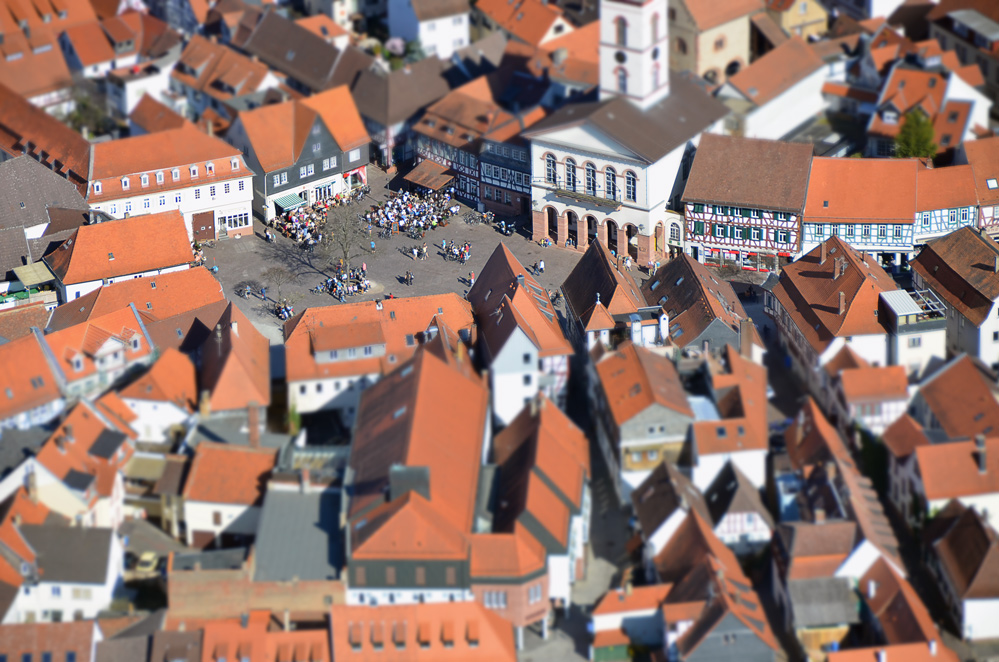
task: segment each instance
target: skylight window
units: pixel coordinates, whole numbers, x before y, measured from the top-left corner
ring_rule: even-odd
[[[396,410],[393,414],[393,418],[396,419],[400,417],[405,414],[406,410],[406,406],[404,405]]]
[[[995,178],[989,178],[986,182],[988,189],[993,190],[999,188],[999,181]]]

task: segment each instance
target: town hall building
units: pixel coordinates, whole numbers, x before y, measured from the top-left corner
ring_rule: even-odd
[[[681,74],[669,73],[669,43],[666,0],[642,3],[623,0],[600,0],[600,101],[567,105],[523,133],[531,141],[533,237],[584,251],[590,242],[599,241],[616,255],[629,255],[641,265],[682,250],[682,217],[679,213],[680,199],[699,138],[703,132],[720,133],[727,108]]]

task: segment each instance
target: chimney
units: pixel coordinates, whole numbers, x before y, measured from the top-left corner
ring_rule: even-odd
[[[838,299],[838,315],[844,315],[846,311],[845,296],[844,292],[840,291]]]
[[[929,651],[931,656],[937,656],[937,651],[938,645],[936,639],[931,639],[929,642]]]
[[[27,484],[27,491],[29,498],[33,504],[37,504],[39,499],[36,473],[33,471],[27,474],[26,478]]]
[[[869,580],[867,587],[867,596],[868,600],[872,600],[875,598],[877,590],[877,582],[873,580]]]
[[[827,249],[826,242],[822,242],[820,245],[820,260],[819,264],[824,265],[827,260]]]
[[[211,412],[210,394],[208,390],[202,390],[199,402],[199,413],[202,418],[206,418],[210,416]]]
[[[977,460],[979,474],[983,475],[987,472],[986,461],[986,453],[985,438],[984,434],[979,434],[975,436],[975,440]]]
[[[259,406],[255,401],[250,401],[248,408],[248,427],[249,445],[253,448],[260,448],[260,435]]]
[[[739,323],[740,329],[740,355],[745,358],[751,360],[752,355],[753,323],[751,319],[747,318],[742,318]]]

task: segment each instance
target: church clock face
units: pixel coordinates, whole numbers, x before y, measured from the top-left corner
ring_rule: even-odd
[[[626,62],[627,58],[626,54],[622,51],[618,51],[615,55],[615,59],[619,64],[623,64]]]

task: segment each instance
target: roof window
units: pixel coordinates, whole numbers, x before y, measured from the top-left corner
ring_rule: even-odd
[[[129,183],[129,179],[128,177],[124,177],[121,181],[121,185],[123,190],[128,190],[130,185]]]
[[[149,185],[149,179],[148,174],[143,174],[140,176],[140,180],[141,186],[145,187]]]
[[[108,255],[108,257],[109,261],[113,261],[115,258],[113,252],[109,252]]]
[[[236,171],[240,169],[239,159],[237,158],[232,158],[231,161],[231,170]]]
[[[176,169],[173,169],[171,174],[172,176],[172,180],[174,181],[178,181],[180,177],[180,173],[179,169],[175,168]]]
[[[684,279],[684,277],[682,276],[680,277],[679,277],[675,283],[675,286],[677,286],[681,285]]]
[[[94,193],[98,195],[102,193],[102,186],[101,182],[97,181],[95,181],[93,185]]]
[[[191,166],[190,167],[190,176],[193,178],[198,177],[198,167],[197,165],[193,165]]]
[[[214,165],[213,163],[207,163],[206,165],[206,169],[207,175],[211,176],[215,174],[215,170]]]
[[[995,178],[988,178],[986,184],[988,189],[993,190],[999,187],[999,181]]]
[[[393,419],[396,419],[400,417],[405,414],[406,410],[406,406],[404,404],[403,406],[397,409],[393,414]]]
[[[159,184],[163,184],[164,182],[164,173],[161,171],[156,173],[156,183]]]

